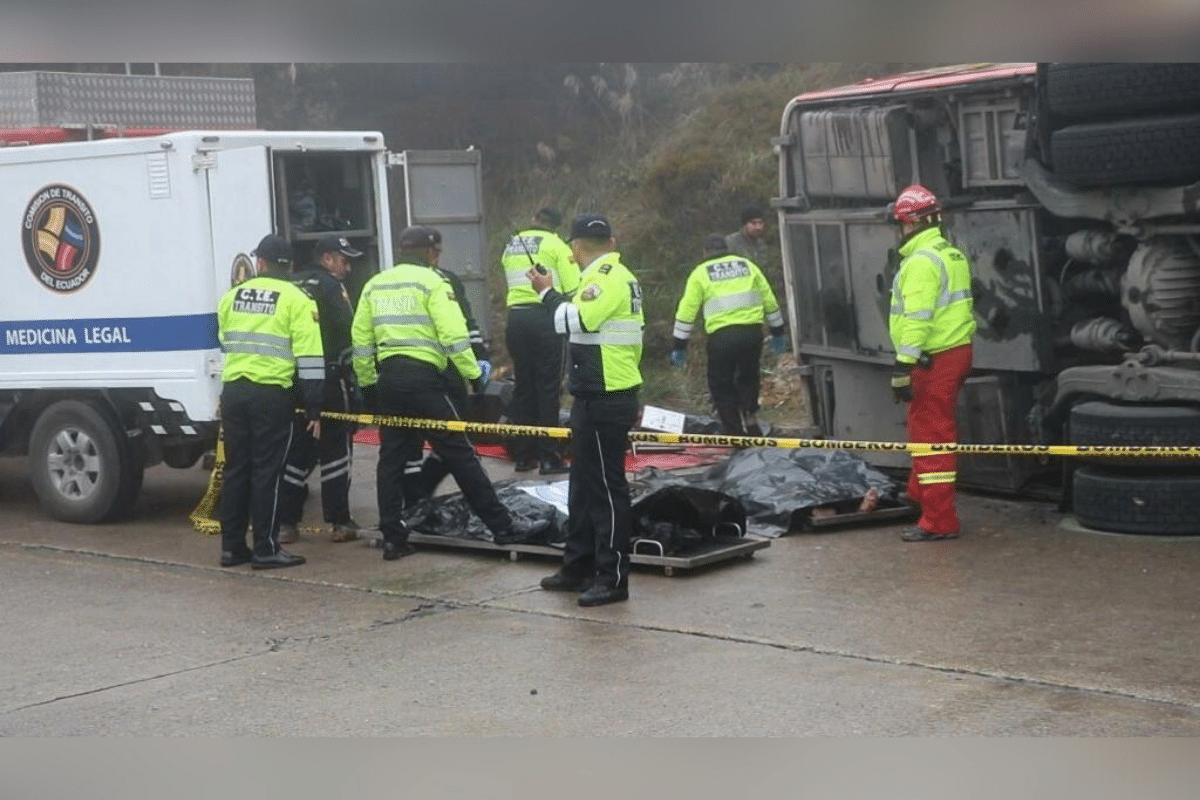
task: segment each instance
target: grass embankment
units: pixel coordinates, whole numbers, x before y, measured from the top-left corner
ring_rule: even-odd
[[[531,212],[544,204],[561,208],[567,220],[580,211],[599,210],[611,217],[624,262],[637,274],[643,289],[646,322],[642,402],[693,414],[712,415],[705,379],[706,364],[702,334],[693,337],[686,366],[673,369],[668,361],[675,308],[690,270],[701,260],[700,244],[706,233],[727,233],[738,228],[740,209],[751,202],[768,209],[768,257],[762,266],[782,305],[786,307],[777,229],[769,203],[778,193],[778,164],[770,140],[779,134],[782,113],[789,99],[802,91],[850,82],[869,73],[871,65],[805,65],[784,67],[766,77],[750,77],[714,87],[711,75],[692,84],[682,81],[668,111],[624,116],[631,130],[615,129],[609,146],[595,148],[590,158],[547,159],[511,187],[506,196],[489,197],[489,252],[499,253],[512,230],[527,223]],[[761,418],[788,429],[808,424],[808,411],[791,353],[776,357],[765,347]],[[492,275],[494,349],[502,370],[508,357],[503,348],[504,315],[502,278],[496,270]]]

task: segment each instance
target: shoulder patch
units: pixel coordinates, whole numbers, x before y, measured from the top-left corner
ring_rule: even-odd
[[[598,269],[599,274],[607,274],[611,272],[612,268],[612,264],[602,264]]]
[[[595,283],[590,283],[581,291],[580,296],[581,300],[586,301],[594,300],[602,294],[602,290],[600,286]]]

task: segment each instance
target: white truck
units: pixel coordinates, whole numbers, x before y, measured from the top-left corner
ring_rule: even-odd
[[[249,253],[265,232],[280,231],[293,241],[298,264],[307,261],[311,240],[323,235],[312,220],[300,220],[320,192],[337,190],[336,214],[345,235],[367,254],[356,267],[361,279],[392,260],[384,138],[377,132],[312,132],[194,131],[147,137],[0,148],[0,221],[0,249],[7,267],[0,325],[0,449],[7,455],[27,455],[33,486],[45,510],[60,520],[85,523],[113,518],[130,509],[140,489],[145,467],[160,462],[176,467],[191,467],[216,441],[222,358],[218,343],[215,309],[218,298],[253,267]]]
[[[0,247],[7,269],[0,324],[0,453],[27,456],[32,484],[45,510],[59,520],[84,523],[112,519],[131,509],[148,465],[191,466],[216,444],[222,356],[218,345],[215,309],[220,296],[252,269],[251,251],[265,233],[277,231],[292,241],[298,266],[309,261],[313,241],[334,229],[363,251],[347,284],[353,298],[370,274],[393,263],[388,165],[403,165],[409,219],[438,225],[444,233],[446,263],[458,268],[470,287],[482,280],[477,152],[389,153],[379,132],[277,132],[221,130],[1,148]]]
[[[5,269],[5,292],[0,304],[0,455],[27,456],[32,484],[45,510],[60,520],[85,523],[111,519],[131,511],[147,465],[192,466],[216,444],[222,359],[217,340],[215,308],[220,295],[252,270],[251,251],[265,233],[278,232],[292,242],[297,266],[309,263],[314,240],[336,231],[363,251],[346,283],[352,300],[372,273],[391,265],[393,224],[433,224],[443,232],[443,265],[459,273],[475,308],[487,307],[480,157],[478,150],[388,152],[381,132],[262,131],[258,128],[254,81],[245,79],[29,71],[0,73],[0,253]],[[389,196],[400,198],[394,215]],[[479,314],[486,335],[488,314]]]

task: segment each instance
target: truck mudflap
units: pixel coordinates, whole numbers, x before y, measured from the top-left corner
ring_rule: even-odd
[[[178,437],[192,437],[205,436],[215,423],[198,423],[191,420],[182,404],[175,401],[155,397],[138,401],[138,424],[157,436]]]

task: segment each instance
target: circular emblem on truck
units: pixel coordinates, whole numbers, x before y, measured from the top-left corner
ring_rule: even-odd
[[[249,256],[243,253],[238,253],[233,260],[231,271],[231,287],[236,286],[245,281],[255,276],[255,268],[254,263]]]
[[[99,229],[90,204],[77,190],[62,184],[51,184],[38,191],[29,202],[22,217],[22,239],[26,261],[35,278],[47,288],[60,293],[69,293],[81,288],[93,277],[99,257],[100,247]]]

